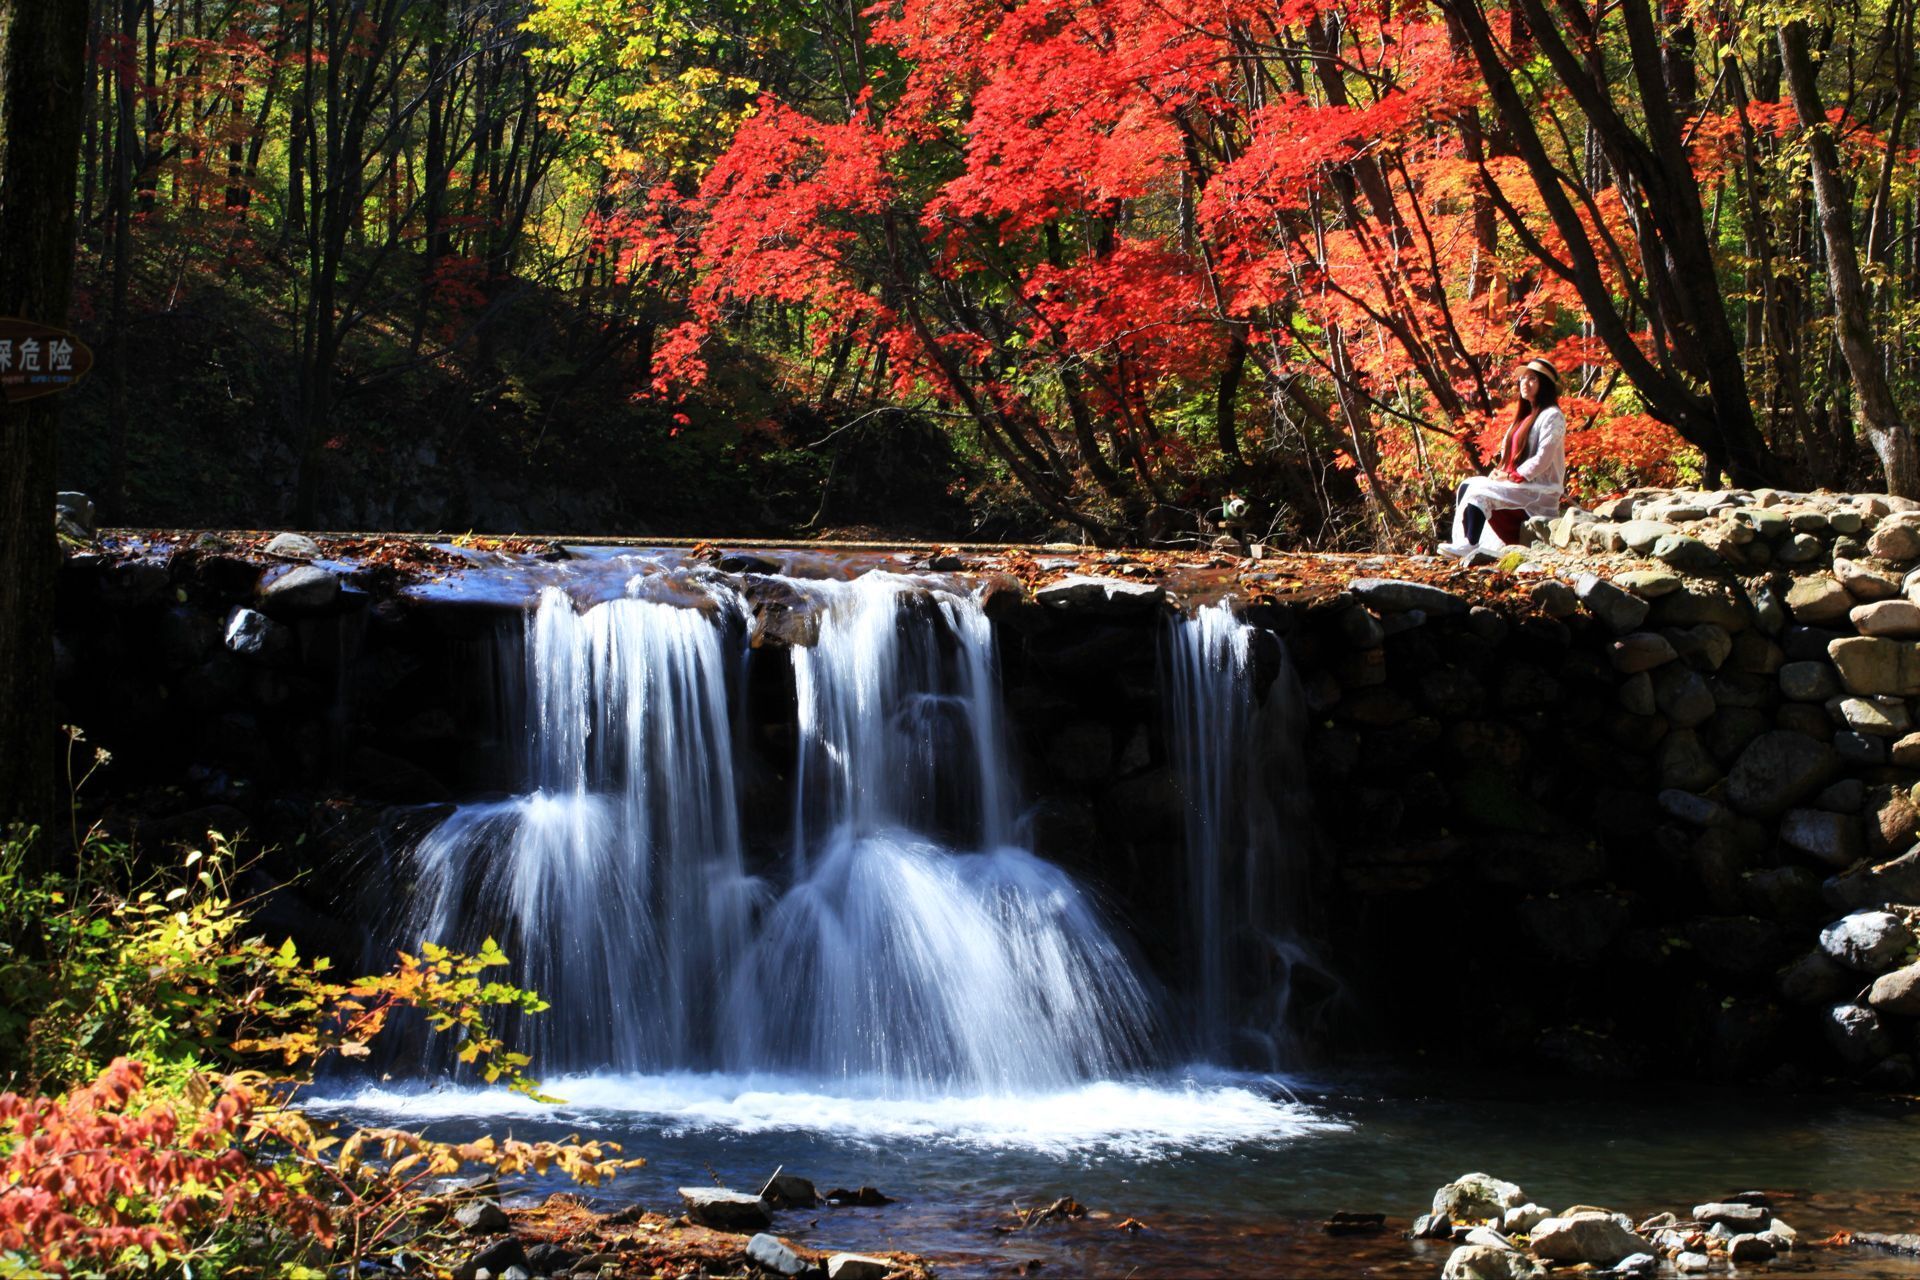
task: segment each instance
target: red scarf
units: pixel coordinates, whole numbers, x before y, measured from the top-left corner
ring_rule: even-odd
[[[1524,453],[1532,427],[1538,414],[1537,409],[1515,424],[1506,442],[1504,450],[1505,459],[1503,466],[1510,470],[1517,470]]]

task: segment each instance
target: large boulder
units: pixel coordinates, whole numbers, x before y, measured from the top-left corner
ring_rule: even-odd
[[[1859,908],[1887,902],[1920,902],[1920,847],[1887,862],[1861,867],[1830,879],[1823,885],[1823,892],[1829,904],[1837,908]]]
[[[766,1202],[759,1196],[721,1188],[705,1187],[682,1187],[677,1191],[685,1205],[688,1218],[696,1224],[718,1230],[733,1232],[764,1232],[771,1224],[771,1216]]]
[[[1544,1274],[1544,1270],[1528,1256],[1509,1247],[1485,1244],[1465,1244],[1455,1249],[1443,1267],[1442,1280],[1531,1280]]]
[[[749,1240],[746,1251],[749,1259],[763,1270],[782,1276],[797,1276],[812,1269],[813,1265],[782,1240],[765,1232],[755,1235]]]
[[[1437,1190],[1432,1200],[1431,1213],[1437,1216],[1444,1216],[1456,1223],[1494,1219],[1502,1219],[1506,1210],[1527,1203],[1527,1198],[1519,1186],[1478,1172],[1464,1175]]]
[[[1920,1016],[1920,962],[1904,966],[1876,978],[1868,994],[1867,1002],[1877,1013],[1911,1017]]]
[[[1392,579],[1362,578],[1348,583],[1348,589],[1365,604],[1384,612],[1403,612],[1418,609],[1432,618],[1466,613],[1470,604],[1464,598],[1440,588],[1414,582]]]
[[[1877,602],[1857,605],[1850,611],[1850,620],[1860,635],[1898,639],[1920,638],[1920,604],[1904,599],[1884,599]]]
[[[1086,575],[1071,575],[1035,591],[1035,600],[1041,605],[1062,609],[1084,609],[1092,613],[1107,614],[1135,613],[1158,606],[1165,598],[1165,589],[1157,584],[1142,581]]]
[[[1842,583],[1825,573],[1797,578],[1788,589],[1786,603],[1796,622],[1811,625],[1825,625],[1846,618],[1855,604],[1854,598]]]
[[[1856,815],[1811,809],[1790,810],[1781,820],[1780,837],[1787,845],[1835,868],[1845,868],[1860,857],[1862,845],[1860,820]]]
[[[1857,1068],[1868,1067],[1886,1057],[1891,1051],[1892,1045],[1879,1016],[1871,1009],[1860,1004],[1844,1003],[1832,1006],[1823,1024],[1828,1045],[1849,1065]]]
[[[300,613],[321,611],[335,604],[341,593],[341,580],[337,574],[316,566],[303,564],[267,581],[257,589],[257,599],[262,609],[270,613]]]
[[[1645,622],[1651,607],[1649,602],[1596,575],[1588,574],[1576,579],[1575,590],[1582,606],[1608,626],[1617,635],[1623,635],[1636,629]]]
[[[1582,1211],[1544,1220],[1536,1226],[1531,1236],[1531,1249],[1543,1261],[1568,1264],[1589,1263],[1609,1267],[1623,1258],[1646,1250],[1647,1242],[1623,1225],[1613,1215],[1599,1211]]]
[[[1738,811],[1764,817],[1776,816],[1828,784],[1839,764],[1831,745],[1791,731],[1775,730],[1757,737],[1741,754],[1730,771],[1725,790],[1725,800]]]

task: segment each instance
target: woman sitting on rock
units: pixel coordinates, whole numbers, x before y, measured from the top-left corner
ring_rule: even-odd
[[[1565,465],[1565,417],[1558,407],[1559,376],[1551,361],[1538,357],[1527,362],[1518,374],[1519,401],[1499,459],[1488,476],[1467,479],[1457,489],[1452,540],[1438,548],[1444,554],[1467,560],[1478,550],[1497,555],[1504,545],[1518,540],[1525,520],[1531,516],[1556,516],[1564,489]]]

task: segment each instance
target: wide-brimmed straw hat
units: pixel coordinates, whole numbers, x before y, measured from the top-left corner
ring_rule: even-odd
[[[1558,390],[1560,386],[1560,377],[1556,368],[1550,361],[1544,358],[1532,358],[1522,366],[1522,371],[1532,371],[1550,383]]]

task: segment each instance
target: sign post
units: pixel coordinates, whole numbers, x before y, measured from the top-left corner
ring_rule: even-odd
[[[86,376],[94,364],[93,352],[71,333],[41,323],[15,318],[0,318],[0,395],[8,406],[71,389]]]

